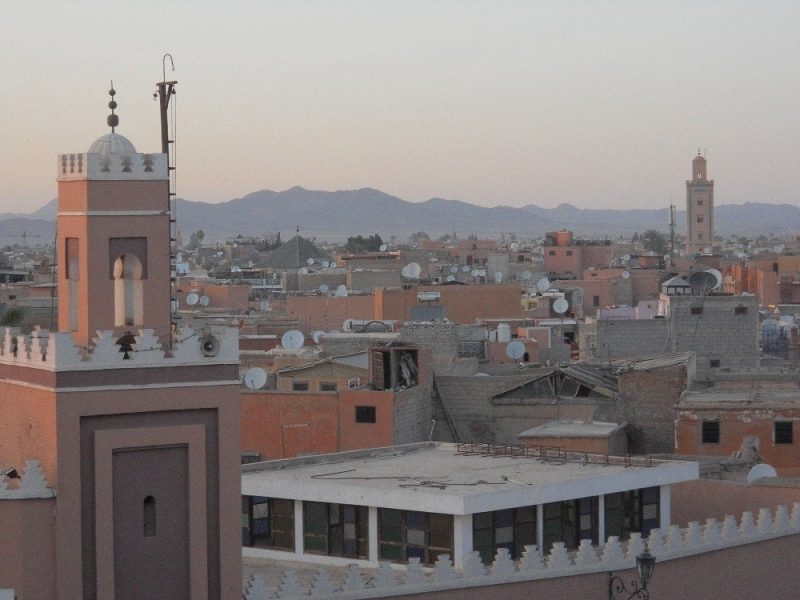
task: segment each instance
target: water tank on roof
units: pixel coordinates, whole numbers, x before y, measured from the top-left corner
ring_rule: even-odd
[[[510,342],[511,338],[511,329],[509,324],[505,323],[500,323],[497,328],[497,342]]]

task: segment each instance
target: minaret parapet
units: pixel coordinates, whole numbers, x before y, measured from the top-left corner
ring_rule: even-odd
[[[58,181],[93,180],[168,180],[167,155],[160,153],[136,153],[126,154],[104,153],[73,153],[58,155],[57,176]]]
[[[135,342],[124,348],[111,330],[98,331],[90,347],[82,347],[77,344],[71,332],[52,332],[38,328],[29,334],[21,334],[18,328],[6,327],[0,345],[0,364],[56,371],[89,370],[116,368],[138,368],[144,366],[164,367],[219,364],[238,364],[239,358],[238,337],[239,331],[237,327],[215,326],[196,332],[189,328],[179,329],[170,354],[165,351],[163,345],[152,329],[139,329],[138,334],[133,336]]]

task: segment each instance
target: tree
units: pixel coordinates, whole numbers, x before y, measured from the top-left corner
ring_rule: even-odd
[[[645,250],[653,252],[658,255],[662,255],[669,249],[665,235],[656,230],[650,229],[645,232],[641,237],[642,244]]]
[[[382,238],[377,233],[366,238],[361,235],[353,237],[348,237],[345,246],[345,251],[353,253],[373,251],[378,251],[383,243]]]
[[[21,323],[24,316],[24,310],[20,307],[11,307],[0,316],[0,326],[7,327],[13,327],[17,326]]]
[[[409,244],[413,246],[417,246],[420,241],[425,240],[430,240],[430,237],[428,233],[424,231],[419,231],[412,234],[409,238]]]
[[[189,243],[186,248],[192,249],[196,249],[202,246],[202,241],[205,236],[204,230],[199,230],[191,234]]]

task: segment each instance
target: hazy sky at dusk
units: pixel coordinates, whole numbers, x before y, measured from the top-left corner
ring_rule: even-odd
[[[800,2],[511,1],[282,1],[177,2],[138,0],[134,2],[17,2],[4,4],[0,36],[0,211],[29,212],[55,196],[56,154],[86,151],[94,139],[106,132],[108,79],[114,78],[121,122],[118,130],[144,152],[159,149],[158,112],[152,97],[164,51],[173,53],[178,81],[178,194],[189,199],[218,202],[264,188],[278,190],[297,185],[315,189],[377,188],[413,202],[437,196],[486,205],[556,205],[565,201],[582,207],[651,208],[684,203],[684,183],[697,147],[707,148],[710,176],[716,180],[718,203],[757,201],[798,203],[800,193]]]

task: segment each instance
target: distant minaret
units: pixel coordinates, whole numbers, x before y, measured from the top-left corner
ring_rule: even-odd
[[[692,162],[692,179],[686,181],[687,193],[687,254],[701,253],[713,247],[713,232],[714,182],[707,179],[707,166],[706,159],[699,152]]]

